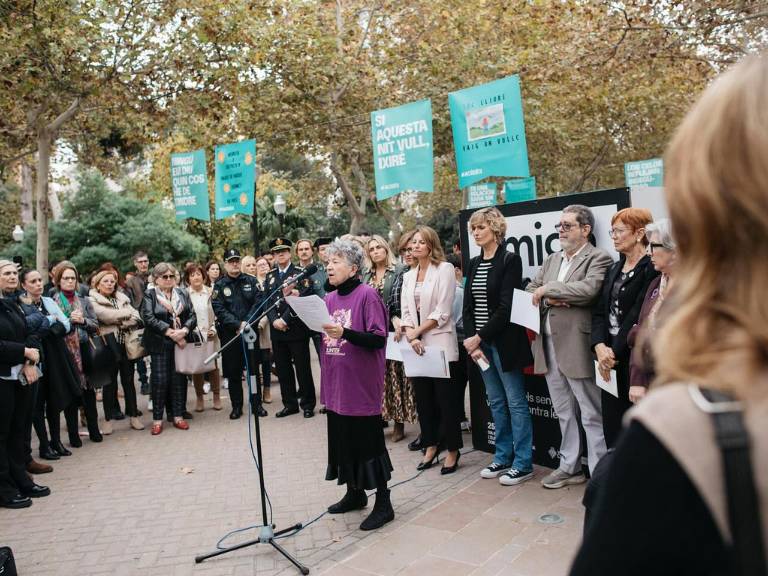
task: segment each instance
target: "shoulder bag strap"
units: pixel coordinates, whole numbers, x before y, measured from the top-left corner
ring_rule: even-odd
[[[755,488],[753,468],[750,453],[750,438],[743,419],[741,404],[725,393],[706,389],[700,389],[707,404],[699,404],[699,408],[710,414],[715,428],[716,439],[723,456],[726,493],[729,521],[733,542],[733,573],[742,576],[767,576],[763,541],[759,499]]]

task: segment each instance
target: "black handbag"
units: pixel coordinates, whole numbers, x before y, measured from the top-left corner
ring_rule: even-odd
[[[18,576],[16,565],[12,551],[10,547],[0,547],[0,576]]]
[[[87,339],[81,343],[81,353],[83,364],[83,371],[88,381],[93,388],[99,389],[110,382],[110,375],[113,369],[116,359],[115,354],[106,337],[99,335],[89,335]]]

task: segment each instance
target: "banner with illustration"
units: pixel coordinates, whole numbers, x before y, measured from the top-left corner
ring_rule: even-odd
[[[377,200],[386,199],[408,190],[426,192],[433,192],[433,159],[432,112],[430,100],[424,100],[397,107],[371,112],[371,130]]]
[[[504,184],[505,203],[510,203],[528,201],[536,199],[536,181],[535,177],[530,177],[526,178],[519,178],[507,181]]]
[[[491,176],[524,177],[530,176],[519,77],[515,75],[489,83],[455,92],[449,93],[449,104],[460,189]]]
[[[171,154],[171,178],[176,220],[180,221],[190,218],[206,221],[210,221],[210,214],[205,151],[201,149],[195,151]]]
[[[245,140],[240,142],[216,146],[215,151],[215,219],[222,219],[239,213],[252,215],[254,203],[256,140]]]

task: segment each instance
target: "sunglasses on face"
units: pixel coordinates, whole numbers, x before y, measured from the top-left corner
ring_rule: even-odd
[[[171,274],[166,274],[159,277],[164,280],[175,279],[175,275]]]

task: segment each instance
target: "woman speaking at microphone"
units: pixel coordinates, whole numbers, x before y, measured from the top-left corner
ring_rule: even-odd
[[[330,513],[335,514],[362,509],[368,504],[365,490],[376,489],[376,502],[371,514],[359,525],[362,530],[376,529],[395,519],[387,485],[393,468],[386,448],[381,422],[381,410],[385,371],[385,351],[388,323],[386,309],[375,288],[361,283],[360,272],[363,261],[363,249],[355,242],[339,240],[326,248],[328,281],[335,289],[324,297],[333,324],[323,325],[325,331],[321,348],[321,402],[327,407],[328,435],[328,463],[326,478],[347,486],[347,492],[341,500],[327,508]]]

